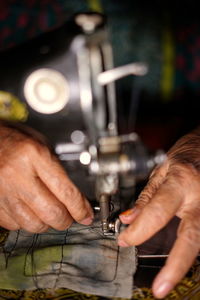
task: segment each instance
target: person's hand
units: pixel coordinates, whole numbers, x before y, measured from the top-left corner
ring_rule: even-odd
[[[158,298],[165,297],[185,275],[193,263],[199,252],[200,248],[200,130],[197,130],[181,138],[171,149],[168,153],[166,161],[154,170],[147,185],[141,193],[134,208],[122,213],[120,217],[121,221],[125,224],[131,224],[118,236],[118,244],[123,247],[142,244],[167,224],[173,216],[177,216],[181,218],[176,240],[164,267],[161,270],[155,279],[152,287],[154,295]]]
[[[0,226],[10,230],[24,229],[30,232],[38,233],[45,231],[50,227],[59,230],[63,230],[69,227],[74,220],[82,224],[88,225],[92,222],[93,216],[93,212],[89,203],[77,189],[67,176],[56,157],[52,154],[48,147],[43,144],[29,135],[14,128],[0,124]]]

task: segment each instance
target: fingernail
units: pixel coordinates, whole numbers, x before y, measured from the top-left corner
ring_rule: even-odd
[[[84,225],[88,225],[92,224],[93,220],[93,217],[88,217],[86,218],[80,222],[80,223]]]
[[[136,208],[133,208],[129,209],[121,213],[120,216],[126,217],[132,215],[134,211]]]
[[[129,246],[126,242],[122,240],[118,240],[118,245],[122,247],[129,247]]]
[[[169,281],[168,283],[167,281],[162,283],[157,287],[159,288],[154,288],[153,291],[154,295],[158,298],[162,298],[166,296],[173,288],[173,286]]]
[[[136,207],[134,208],[132,208],[125,211],[120,214],[121,217],[122,215],[123,219],[125,216],[125,218],[133,215],[138,215],[141,210],[140,208]]]

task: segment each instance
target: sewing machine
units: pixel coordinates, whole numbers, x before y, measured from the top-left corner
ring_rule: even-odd
[[[135,186],[140,180],[144,180],[155,166],[163,161],[164,155],[161,150],[151,156],[135,131],[124,135],[119,134],[116,98],[115,81],[127,75],[144,76],[148,71],[148,67],[140,61],[114,68],[113,63],[112,49],[107,30],[105,16],[95,13],[83,13],[75,15],[72,21],[23,45],[2,55],[0,88],[19,97],[27,105],[29,113],[27,123],[46,135],[63,165],[70,172],[78,177],[78,184],[83,192],[86,187],[87,198],[92,199],[94,210],[100,215],[103,235],[113,235],[118,233],[120,225],[118,217],[119,212],[128,208],[133,204],[129,201],[133,196]]]

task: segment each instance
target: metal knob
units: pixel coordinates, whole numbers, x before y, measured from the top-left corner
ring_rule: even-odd
[[[24,89],[24,94],[27,101],[30,106],[36,111],[45,114],[50,114],[55,113],[63,109],[67,103],[69,99],[69,87],[68,82],[64,76],[59,72],[55,70],[51,69],[43,68],[44,69],[39,69],[31,73],[28,77],[25,82]]]

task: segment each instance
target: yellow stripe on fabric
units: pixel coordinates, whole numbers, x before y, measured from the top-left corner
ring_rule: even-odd
[[[160,84],[162,97],[165,101],[169,101],[171,97],[174,85],[175,67],[174,60],[175,62],[175,47],[173,37],[171,32],[169,29],[165,29],[163,33],[163,40],[162,44],[163,54],[163,62],[162,67],[161,80]]]
[[[89,9],[93,11],[101,13],[103,12],[103,8],[101,2],[101,0],[87,0]]]

